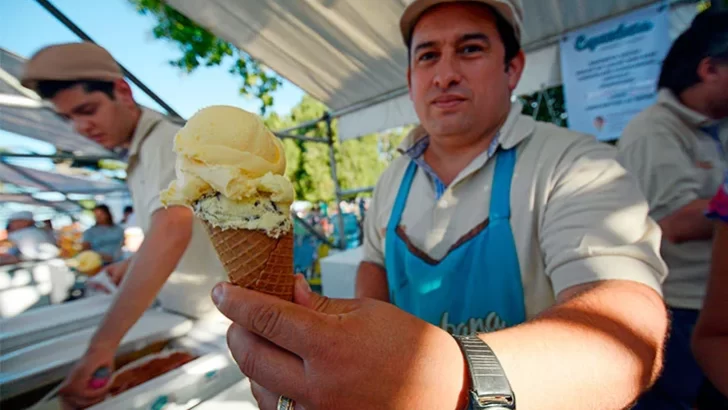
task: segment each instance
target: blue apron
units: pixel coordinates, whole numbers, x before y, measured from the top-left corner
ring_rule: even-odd
[[[390,299],[393,304],[406,311],[453,334],[470,334],[494,331],[522,323],[526,320],[524,297],[518,257],[510,224],[510,188],[516,160],[515,148],[497,152],[489,214],[489,222],[485,228],[450,252],[440,261],[426,261],[410,251],[406,243],[397,231],[417,168],[413,160],[409,165],[401,183],[388,224],[386,236],[385,261]]]

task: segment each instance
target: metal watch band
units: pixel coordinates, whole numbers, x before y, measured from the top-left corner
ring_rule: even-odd
[[[495,354],[489,346],[477,336],[456,336],[455,337],[463,352],[467,361],[472,382],[472,389],[470,393],[470,409],[479,410],[483,409],[492,410],[516,410],[515,397],[504,371]]]

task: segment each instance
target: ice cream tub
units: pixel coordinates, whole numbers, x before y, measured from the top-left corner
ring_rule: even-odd
[[[185,344],[185,338],[171,342],[170,348],[160,353],[148,356],[119,370],[117,375],[127,370],[141,368],[152,361],[178,354],[187,354],[195,358],[160,375],[131,388],[117,395],[111,396],[104,401],[91,408],[95,410],[121,410],[134,409],[155,410],[164,408],[184,409],[191,408],[218,394],[243,379],[243,376],[226,347],[212,344],[197,344],[193,346]]]

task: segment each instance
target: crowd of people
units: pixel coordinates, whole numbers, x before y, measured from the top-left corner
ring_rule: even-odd
[[[413,0],[400,18],[402,40],[408,49],[408,90],[420,123],[402,142],[399,156],[381,176],[363,220],[363,260],[356,275],[356,300],[331,300],[312,292],[304,279],[298,276],[293,303],[230,285],[205,232],[188,207],[163,207],[158,196],[174,177],[173,137],[180,128],[158,113],[138,105],[118,65],[106,50],[91,43],[67,43],[44,48],[29,60],[21,82],[47,100],[85,136],[108,148],[128,151],[128,179],[137,219],[146,238],[136,255],[108,266],[122,279],[119,294],[92,339],[85,355],[64,381],[60,395],[68,407],[84,407],[102,400],[109,386],[90,388],[89,383],[99,369],[111,370],[120,340],[156,298],[167,309],[200,319],[218,310],[232,320],[227,343],[262,409],[356,409],[624,409],[724,409],[728,386],[728,350],[726,228],[728,81],[728,15],[710,10],[701,14],[675,42],[662,65],[657,102],[631,121],[616,148],[584,135],[521,115],[522,107],[510,99],[524,71],[526,56],[521,46],[524,11],[521,0]],[[103,209],[97,209],[96,238],[85,241],[114,262],[111,244],[117,233]]]
[[[129,216],[133,214],[131,206],[124,209],[124,217],[117,223],[107,205],[99,204],[92,209],[95,224],[82,232],[80,242],[70,244],[71,249],[64,249],[63,240],[60,230],[55,230],[50,220],[36,221],[32,212],[28,211],[15,212],[9,216],[6,229],[6,237],[0,248],[0,265],[10,265],[25,261],[42,261],[57,258],[69,258],[81,251],[88,250],[98,253],[105,265],[122,260],[128,247],[125,231],[125,227],[130,226]],[[74,223],[75,227],[80,227],[79,223]]]
[[[44,226],[43,228],[37,226],[32,213],[27,211],[13,213],[8,219],[6,230],[7,234],[7,238],[0,252],[0,265],[14,264],[26,260],[45,260],[57,257],[60,253],[53,231],[48,229]]]

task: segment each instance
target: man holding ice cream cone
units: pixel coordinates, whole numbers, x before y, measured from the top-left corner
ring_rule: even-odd
[[[111,374],[116,350],[123,337],[157,297],[165,309],[196,318],[206,317],[216,312],[209,299],[209,291],[216,282],[225,279],[225,271],[217,257],[202,223],[196,220],[191,210],[183,206],[163,206],[159,194],[175,178],[173,140],[180,128],[158,113],[137,105],[117,63],[106,50],[92,43],[85,42],[54,45],[38,51],[27,63],[21,83],[52,102],[57,112],[71,121],[76,131],[108,149],[128,151],[127,179],[138,223],[145,233],[145,241],[132,258],[109,267],[111,277],[123,277],[118,295],[94,336],[85,355],[68,376],[60,393],[66,404],[75,407],[86,407],[103,399],[108,390],[108,379]]]
[[[253,381],[253,392],[262,409],[421,409],[616,410],[626,408],[653,383],[661,367],[661,353],[668,323],[660,285],[667,272],[659,253],[660,232],[636,183],[616,161],[614,149],[589,137],[520,115],[521,107],[510,99],[526,63],[520,46],[523,9],[520,0],[413,0],[399,22],[409,53],[408,81],[410,94],[421,124],[403,143],[402,154],[380,178],[366,219],[364,259],[357,276],[357,300],[332,300],[315,295],[299,277],[292,303],[226,284],[217,285],[212,295],[219,309],[235,322],[228,333],[229,346],[242,371]]]

